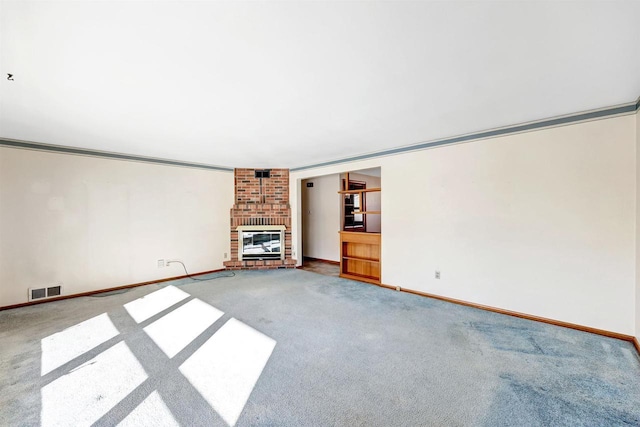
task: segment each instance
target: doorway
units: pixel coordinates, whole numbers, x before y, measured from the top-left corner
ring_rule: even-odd
[[[341,246],[340,233],[345,230],[345,225],[353,231],[371,233],[380,233],[381,228],[380,213],[380,191],[367,191],[364,197],[359,193],[350,198],[349,214],[343,205],[347,195],[341,192],[347,188],[358,191],[380,187],[381,171],[379,167],[370,169],[349,172],[349,188],[346,183],[346,173],[339,173],[308,178],[301,180],[301,242],[298,254],[301,258],[302,264],[301,269],[336,277],[340,274]],[[353,215],[350,220],[345,221],[346,215]]]

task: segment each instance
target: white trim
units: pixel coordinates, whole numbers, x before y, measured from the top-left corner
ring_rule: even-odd
[[[285,231],[286,227],[283,225],[242,225],[244,226],[239,226],[235,229],[240,232],[247,231]]]
[[[286,227],[282,225],[251,225],[247,226],[237,226],[238,236],[238,260],[241,261],[245,260],[245,255],[243,252],[244,248],[243,241],[243,233],[248,232],[278,232],[280,236],[280,251],[277,259],[283,260],[285,259],[285,231]],[[262,256],[247,256],[246,259],[254,260],[253,259],[261,260]],[[276,259],[275,257],[270,257],[265,255],[264,259]],[[272,254],[277,254],[277,252],[272,252]]]

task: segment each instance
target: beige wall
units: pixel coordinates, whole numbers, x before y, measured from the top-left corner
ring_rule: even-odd
[[[340,173],[374,167],[382,167],[383,282],[389,284],[640,337],[640,209],[635,208],[640,196],[640,113],[625,116],[291,173],[294,252],[302,244],[301,179],[326,175],[331,177],[314,178],[314,182],[337,180]],[[63,283],[65,295],[184,274],[180,265],[157,269],[157,259],[182,259],[192,272],[222,268],[223,253],[229,252],[228,217],[233,200],[233,175],[229,173],[6,148],[0,148],[0,306],[26,302],[28,288]],[[319,185],[323,193],[313,202],[327,220],[317,222],[318,248],[305,248],[305,255],[338,260],[339,200],[332,185]],[[435,269],[441,270],[441,280],[432,277]],[[319,230],[335,220],[328,231]],[[331,215],[333,202],[338,215]]]
[[[6,148],[0,148],[0,307],[27,301],[27,289],[62,282],[65,295],[181,275],[185,273],[179,263],[158,269],[157,259],[180,259],[192,273],[222,268],[223,254],[229,251],[228,226],[230,208],[233,202],[233,177],[232,173]]]
[[[338,173],[326,176],[318,177],[307,180],[302,183],[303,234],[303,256],[335,261],[339,261],[340,201],[338,193],[340,189],[340,181]],[[313,187],[306,187],[306,182],[313,182]]]
[[[588,122],[326,167],[293,172],[291,177],[295,243],[299,246],[299,179],[381,166],[384,182],[382,194],[382,261],[383,283],[631,335],[636,329],[635,297],[636,279],[636,209],[636,120],[634,114]],[[441,270],[441,280],[434,279],[434,270]]]
[[[636,114],[636,292],[635,296],[636,306],[636,321],[635,336],[640,342],[640,110],[638,110]]]

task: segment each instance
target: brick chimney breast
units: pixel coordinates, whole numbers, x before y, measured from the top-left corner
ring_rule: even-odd
[[[230,233],[231,245],[230,260],[224,262],[225,269],[252,269],[295,268],[296,260],[292,258],[291,219],[291,211],[289,201],[289,169],[268,169],[269,178],[263,178],[265,169],[253,169],[243,168],[234,170],[235,203],[230,212]],[[237,226],[285,226],[284,239],[284,259],[252,260],[244,260],[240,261],[238,255],[241,244],[238,240]]]

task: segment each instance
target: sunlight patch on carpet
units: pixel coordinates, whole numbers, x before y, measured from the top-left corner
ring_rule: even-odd
[[[118,425],[118,427],[127,427],[152,426],[179,427],[179,423],[176,421],[171,412],[157,391],[154,391],[121,422]]]
[[[43,376],[70,361],[114,337],[118,335],[119,331],[115,327],[106,313],[102,314],[70,327],[60,332],[51,335],[41,340],[42,357],[41,358],[41,375]]]
[[[166,315],[144,328],[144,330],[147,334],[169,358],[173,357],[183,349],[205,330],[221,317],[225,314],[223,312],[197,299],[194,299]]]
[[[120,342],[87,362],[45,386],[41,390],[42,401],[41,422],[42,426],[51,426],[90,425],[97,421],[136,388],[147,379],[147,374],[129,348],[124,342]]]
[[[189,297],[189,294],[173,286],[168,286],[164,288],[128,303],[123,306],[138,324],[144,321],[177,303]]]
[[[276,344],[276,341],[241,322],[233,318],[225,324],[188,359],[179,368],[182,373],[201,395],[224,420],[231,426],[235,425]]]

